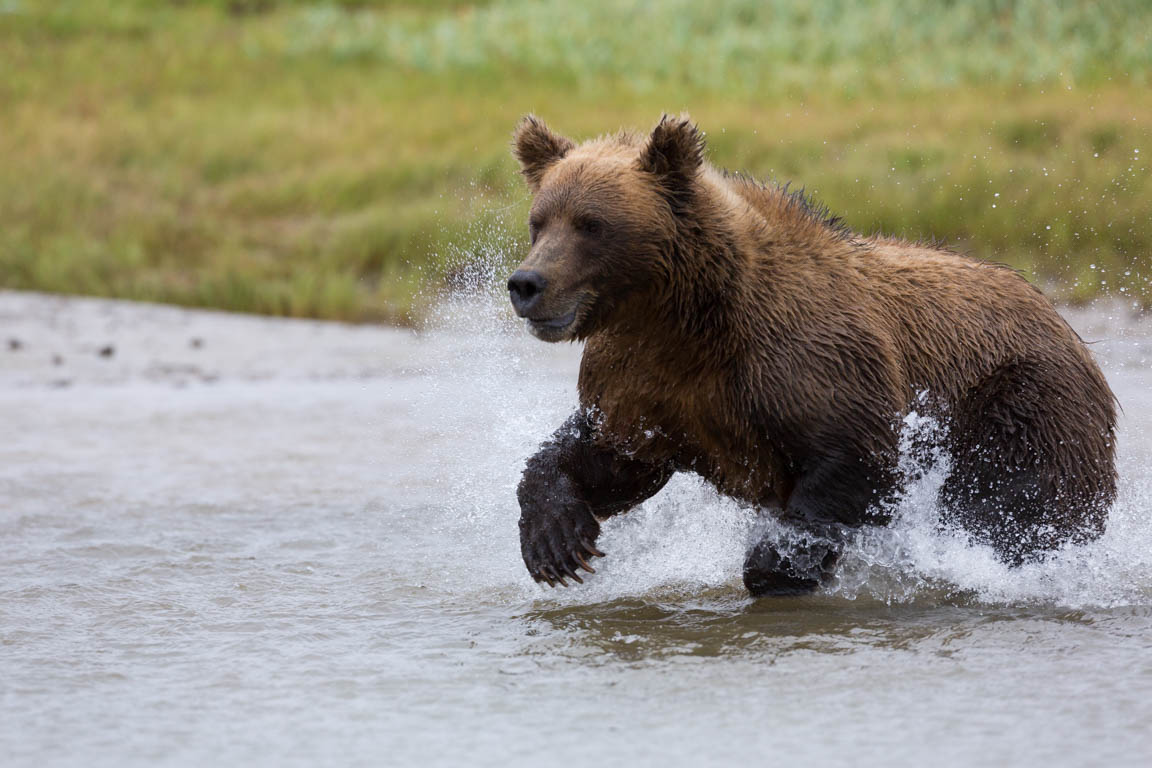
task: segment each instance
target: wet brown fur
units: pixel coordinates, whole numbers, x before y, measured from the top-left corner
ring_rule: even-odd
[[[929,245],[854,233],[797,193],[717,170],[703,160],[703,137],[687,118],[663,118],[650,136],[622,133],[575,145],[530,116],[517,128],[513,147],[535,196],[532,213],[534,245],[522,268],[547,273],[549,287],[540,314],[578,307],[576,323],[564,338],[586,340],[579,378],[580,404],[596,417],[586,439],[652,468],[697,472],[727,494],[780,513],[801,525],[871,523],[876,501],[891,488],[900,418],[914,407],[935,408],[948,419],[954,469],[943,494],[955,520],[1014,562],[1065,542],[1099,535],[1115,491],[1113,394],[1084,344],[1040,292],[1014,271]],[[804,498],[788,509],[799,484]]]

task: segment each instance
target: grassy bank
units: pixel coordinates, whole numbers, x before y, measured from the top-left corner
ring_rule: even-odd
[[[1105,290],[1149,302],[1152,276],[1152,7],[1142,2],[981,1],[965,3],[725,2],[389,2],[317,5],[270,0],[67,2],[0,1],[0,287],[140,298],[264,313],[404,321],[421,284],[441,281],[470,252],[510,236],[520,243],[527,200],[506,147],[516,117],[533,110],[577,138],[628,125],[646,128],[664,111],[690,110],[707,132],[714,163],[805,185],[858,229],[940,237],[974,253],[1018,266],[1069,298],[1085,298]]]

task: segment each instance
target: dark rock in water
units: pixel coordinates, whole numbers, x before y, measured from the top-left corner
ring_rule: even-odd
[[[10,338],[7,343],[8,349],[11,351],[17,351],[23,348],[23,342],[18,339],[14,338]]]
[[[59,366],[63,364],[64,360],[62,356],[58,354],[52,356],[52,364],[55,366]]]
[[[115,353],[115,348],[111,345],[107,345],[98,350],[98,354],[100,357],[111,358]]]
[[[202,348],[204,343],[202,338],[195,337],[190,340],[189,344],[191,348],[197,349]]]

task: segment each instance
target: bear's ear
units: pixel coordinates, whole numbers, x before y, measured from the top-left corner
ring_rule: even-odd
[[[642,170],[656,176],[662,189],[675,200],[683,200],[691,189],[691,185],[703,163],[704,137],[686,114],[676,118],[664,114],[641,151],[639,165]]]
[[[513,154],[521,165],[521,171],[532,191],[536,192],[547,169],[575,147],[573,142],[550,131],[543,121],[531,114],[521,119],[513,134],[512,148]]]

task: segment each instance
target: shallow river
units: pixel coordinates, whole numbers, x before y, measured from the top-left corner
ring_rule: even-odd
[[[1152,323],[1114,305],[1067,315],[1093,347],[1121,403],[1121,492],[1103,540],[1012,571],[983,550],[936,532],[932,499],[947,461],[907,488],[895,528],[864,534],[845,557],[838,580],[816,597],[752,601],[742,591],[739,569],[755,520],[690,477],[679,477],[645,506],[607,524],[599,546],[609,554],[583,586],[555,591],[533,584],[519,560],[514,489],[525,458],[573,408],[579,349],[531,340],[494,302],[459,298],[445,302],[432,329],[420,332],[241,317],[144,305],[0,293],[0,765],[648,765],[1152,765]]]

